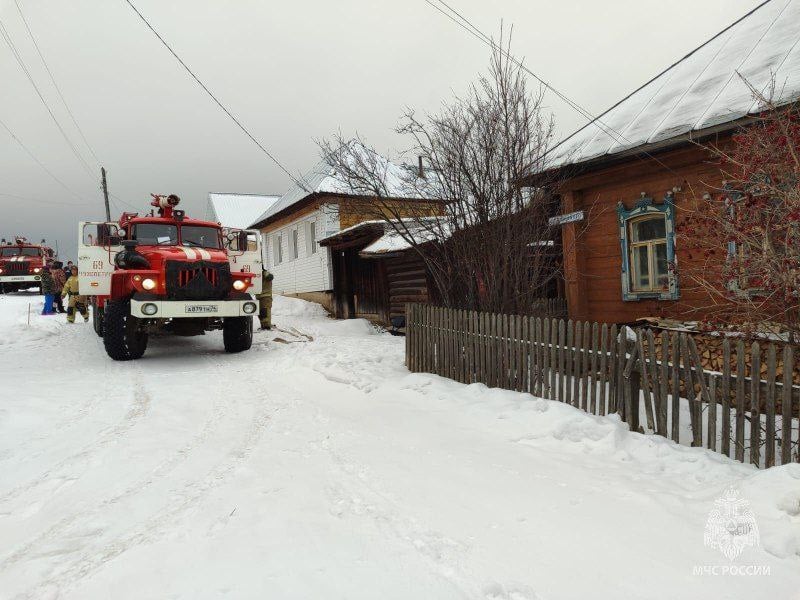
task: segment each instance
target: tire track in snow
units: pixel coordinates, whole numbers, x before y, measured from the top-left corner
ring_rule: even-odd
[[[74,550],[66,550],[57,552],[52,550],[35,552],[36,548],[56,541],[60,536],[64,536],[75,523],[81,520],[90,521],[107,507],[123,501],[148,488],[154,483],[163,478],[187,461],[193,450],[207,440],[215,431],[231,407],[231,403],[221,400],[224,396],[223,392],[225,387],[224,378],[215,377],[216,391],[211,409],[200,430],[185,444],[156,466],[152,470],[129,485],[122,491],[100,500],[88,509],[82,509],[77,513],[63,518],[0,562],[0,571],[30,556],[51,556],[57,554],[67,554]],[[214,363],[211,367],[217,367],[219,363]]]
[[[466,598],[477,598],[479,591],[470,579],[462,566],[462,557],[469,551],[469,545],[422,526],[416,519],[401,513],[398,503],[387,493],[372,482],[366,467],[346,458],[334,450],[326,439],[322,445],[328,452],[339,472],[336,483],[328,487],[329,498],[332,504],[330,513],[339,519],[347,514],[372,520],[380,530],[385,532],[418,554],[431,572],[445,580]]]
[[[450,537],[421,523],[417,519],[402,512],[400,504],[371,477],[367,467],[347,458],[332,448],[328,438],[319,445],[327,450],[339,473],[335,484],[328,487],[328,494],[332,505],[330,513],[338,518],[348,515],[373,521],[377,527],[417,553],[430,571],[445,580],[464,598],[485,598],[489,600],[536,600],[540,598],[529,586],[512,583],[505,584],[492,580],[480,582],[465,565],[465,559],[472,548],[469,543]]]
[[[168,526],[173,525],[182,515],[215,489],[223,485],[230,474],[249,457],[257,445],[273,414],[283,408],[266,406],[267,394],[260,394],[257,400],[259,405],[240,444],[227,453],[225,460],[219,463],[201,478],[185,484],[182,490],[176,494],[172,494],[175,498],[168,506],[116,539],[112,540],[96,551],[85,551],[68,566],[59,570],[27,592],[16,597],[35,599],[40,598],[43,593],[49,593],[56,589],[61,593],[76,585],[83,579],[101,568],[109,561],[139,545],[156,540]]]
[[[98,392],[85,398],[78,408],[75,412],[63,417],[50,426],[50,431],[59,433],[84,419],[100,401],[102,395]],[[15,454],[19,455],[23,455],[28,459],[34,459],[44,454],[44,450],[42,449],[35,453],[28,452],[28,448],[35,442],[47,441],[51,434],[43,434],[36,437],[29,438],[24,442],[15,446],[13,454],[10,449],[0,454],[0,462],[4,462]]]
[[[373,521],[378,528],[418,554],[431,572],[447,581],[464,598],[476,598],[481,597],[493,600],[535,600],[540,597],[529,587],[514,584],[504,585],[496,581],[479,582],[464,566],[465,558],[471,549],[470,544],[450,537],[436,530],[427,527],[412,516],[404,513],[401,506],[396,499],[371,477],[369,468],[355,460],[350,459],[332,445],[330,436],[325,436],[314,445],[326,450],[339,474],[327,491],[331,505],[330,514],[340,518],[346,514]],[[309,367],[335,385],[343,385],[365,394],[373,393],[380,386],[366,376],[362,367],[349,362],[343,363],[325,352],[322,365],[313,364]],[[329,419],[319,412],[316,416],[321,425],[323,431],[330,431]],[[345,373],[338,372],[342,368],[346,369]],[[373,359],[380,363],[383,358]]]
[[[128,485],[124,490],[101,500],[88,509],[83,509],[79,512],[64,518],[11,554],[0,562],[0,571],[16,563],[29,557],[51,556],[55,554],[67,554],[75,550],[72,549],[57,552],[41,550],[35,553],[37,547],[46,546],[66,537],[77,521],[91,521],[105,508],[119,503],[145,490],[158,481],[164,478],[189,459],[193,450],[204,442],[213,434],[218,424],[227,414],[230,403],[220,402],[217,394],[210,416],[204,423],[201,429],[193,438],[156,466],[151,472]]]
[[[82,473],[64,473],[79,465],[88,465],[91,457],[108,446],[119,442],[122,437],[130,430],[150,411],[151,397],[143,385],[137,372],[133,388],[132,400],[126,413],[120,421],[114,425],[101,430],[95,440],[80,450],[59,461],[56,465],[48,469],[32,480],[15,488],[0,496],[0,505],[4,504],[15,499],[24,494],[56,480],[57,476],[63,473],[60,484],[53,490],[54,494],[63,485],[79,478]]]

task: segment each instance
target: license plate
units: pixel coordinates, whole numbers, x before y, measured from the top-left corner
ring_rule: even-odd
[[[218,312],[219,307],[216,305],[186,305],[185,310],[186,313],[214,313]]]

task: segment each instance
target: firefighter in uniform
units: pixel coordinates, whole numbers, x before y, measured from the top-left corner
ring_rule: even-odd
[[[73,265],[71,269],[71,275],[66,282],[61,293],[62,297],[68,296],[67,322],[74,323],[76,310],[83,316],[86,323],[89,319],[86,296],[79,295],[78,267]]]
[[[272,297],[272,283],[274,276],[265,267],[262,272],[262,289],[260,293],[256,294],[259,304],[259,312],[260,328],[268,330],[272,327],[271,319]]]

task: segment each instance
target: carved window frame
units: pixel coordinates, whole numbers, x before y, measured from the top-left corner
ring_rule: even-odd
[[[680,297],[677,273],[677,261],[675,251],[675,210],[673,193],[669,191],[661,204],[655,204],[652,198],[647,196],[643,193],[632,209],[628,210],[623,203],[619,202],[617,207],[619,236],[622,259],[622,270],[621,274],[622,296],[623,301],[636,301],[648,299],[667,300],[676,300]],[[663,216],[665,220],[668,289],[659,291],[638,291],[633,289],[631,278],[629,223],[648,215],[654,215]]]

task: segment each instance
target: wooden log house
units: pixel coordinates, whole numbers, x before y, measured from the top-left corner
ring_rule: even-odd
[[[704,193],[719,193],[724,178],[709,145],[725,148],[734,133],[749,125],[763,108],[750,88],[769,92],[774,77],[775,89],[772,101],[779,106],[800,99],[800,55],[795,44],[800,36],[800,1],[772,0],[762,4],[661,73],[563,141],[551,151],[548,170],[530,175],[531,186],[549,185],[561,196],[564,269],[569,316],[573,319],[617,323],[631,322],[643,317],[665,317],[687,320],[701,320],[711,298],[682,274],[702,264],[680,230],[681,217],[692,210]],[[721,258],[725,256],[725,241],[720,240]]]
[[[320,246],[329,248],[331,258],[333,287],[333,313],[336,318],[365,318],[388,326],[395,319],[405,317],[405,303],[425,303],[435,301],[433,287],[422,259],[408,246],[396,240],[397,236],[387,234],[388,224],[384,221],[371,220],[357,224],[320,241]]]

